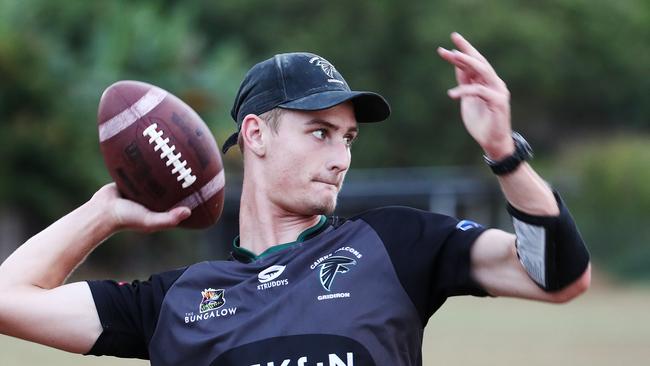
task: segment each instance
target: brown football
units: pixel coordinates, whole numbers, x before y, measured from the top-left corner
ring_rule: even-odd
[[[98,110],[98,126],[101,151],[110,174],[124,197],[140,203],[151,210],[161,212],[179,206],[190,207],[192,215],[179,225],[190,228],[205,228],[215,223],[221,215],[223,207],[225,178],[220,152],[212,133],[196,112],[179,98],[156,86],[136,81],[119,81],[106,88],[101,97]]]

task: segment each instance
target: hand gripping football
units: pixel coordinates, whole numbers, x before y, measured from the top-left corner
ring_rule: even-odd
[[[186,206],[192,210],[192,215],[179,225],[190,228],[205,228],[216,222],[220,216],[223,208],[225,179],[220,152],[216,142],[208,127],[194,110],[178,98],[162,89],[144,82],[132,81],[119,81],[108,87],[101,97],[98,110],[98,122],[100,146],[105,162],[111,176],[116,183],[123,197],[137,202],[154,211],[162,212],[178,206]]]

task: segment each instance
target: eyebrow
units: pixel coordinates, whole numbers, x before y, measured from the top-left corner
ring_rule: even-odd
[[[314,118],[305,123],[307,125],[318,125],[327,127],[336,131],[337,131],[341,128],[340,127],[328,121],[318,118]],[[358,128],[355,126],[349,128],[347,132],[357,132],[358,134]]]

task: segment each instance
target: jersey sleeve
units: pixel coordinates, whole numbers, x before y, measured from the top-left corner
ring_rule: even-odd
[[[130,283],[123,283],[110,280],[88,281],[88,282],[103,329],[103,331],[87,355],[107,355],[119,357],[149,359],[148,345],[155,329],[163,300],[168,290],[186,269],[183,268],[151,276],[147,281],[134,281]]]
[[[424,326],[430,317],[450,296],[463,295],[486,296],[485,290],[473,280],[470,270],[470,250],[478,236],[484,232],[485,228],[471,221],[456,219],[452,217],[406,207],[388,207],[370,211],[360,215],[362,219],[371,226],[381,239],[389,255],[400,282],[417,309]]]

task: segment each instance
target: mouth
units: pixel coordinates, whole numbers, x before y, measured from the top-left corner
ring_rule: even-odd
[[[335,187],[338,191],[339,187],[339,183],[334,181],[320,180],[314,180],[315,182],[320,183],[331,186]]]

